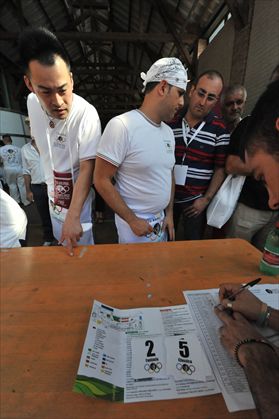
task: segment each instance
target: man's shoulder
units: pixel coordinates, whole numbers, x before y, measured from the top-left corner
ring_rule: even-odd
[[[172,119],[173,120],[167,122],[167,125],[172,129],[181,128],[182,124],[182,122],[183,116],[179,115],[178,115],[176,116]]]
[[[205,126],[203,130],[206,130],[210,132],[215,133],[219,135],[221,134],[225,134],[229,135],[229,131],[227,129],[225,124],[223,120],[214,114],[210,113],[204,118],[205,124]]]
[[[128,129],[132,127],[134,123],[136,123],[140,121],[140,114],[134,109],[118,115],[114,116],[109,122],[109,124],[114,126],[120,124],[124,126]]]
[[[21,147],[21,152],[23,152],[29,149],[31,149],[31,143],[29,142],[27,143]]]
[[[96,113],[97,115],[97,111],[95,107],[82,97],[74,93],[73,96],[73,107],[75,111],[81,114],[83,114],[86,112],[92,113]]]
[[[36,95],[36,93],[35,95],[32,91],[31,94],[30,92],[27,98],[27,104],[39,104],[39,101]]]

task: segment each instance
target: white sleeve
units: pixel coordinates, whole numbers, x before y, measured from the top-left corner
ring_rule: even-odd
[[[80,161],[84,160],[95,159],[98,145],[100,140],[101,134],[101,125],[100,121],[99,116],[96,110],[93,106],[90,106],[88,110],[86,111],[82,121],[80,133],[79,144],[79,159]]]
[[[115,117],[108,123],[102,136],[100,142],[97,152],[97,156],[109,162],[118,168],[124,160],[128,150],[129,144],[129,139],[128,132],[126,127],[120,118]]]
[[[25,151],[22,147],[21,151],[22,163],[23,170],[23,174],[30,175],[31,177],[31,174],[28,167],[28,162],[25,156]]]

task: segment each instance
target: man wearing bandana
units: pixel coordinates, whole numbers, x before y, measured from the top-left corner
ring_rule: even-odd
[[[173,118],[175,114],[183,105],[187,82],[187,73],[179,59],[170,57],[158,60],[154,63],[146,74],[142,72],[144,99],[140,108],[123,114],[112,119],[108,124],[102,136],[97,152],[96,166],[94,180],[96,188],[105,201],[115,212],[115,219],[120,243],[148,242],[165,241],[168,235],[170,240],[174,240],[173,216],[173,205],[174,183],[173,169],[175,161],[174,156],[174,136],[171,129],[164,122]],[[117,183],[112,184],[113,177]]]

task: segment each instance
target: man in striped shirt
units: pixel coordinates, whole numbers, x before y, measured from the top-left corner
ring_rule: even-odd
[[[193,84],[189,93],[189,104],[185,115],[170,124],[174,132],[176,144],[175,149],[176,164],[175,169],[175,178],[176,182],[174,208],[174,222],[176,230],[181,214],[183,218],[184,234],[184,240],[197,240],[202,238],[206,222],[206,209],[209,203],[221,185],[225,177],[224,167],[229,139],[229,134],[222,121],[218,120],[211,112],[218,99],[223,87],[223,79],[221,74],[213,69],[201,74]]]

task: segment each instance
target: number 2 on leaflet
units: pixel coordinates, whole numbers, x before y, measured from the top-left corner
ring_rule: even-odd
[[[145,346],[149,346],[149,348],[147,352],[147,357],[154,357],[157,355],[155,354],[157,353],[153,352],[152,351],[154,347],[154,342],[152,340],[148,340],[145,342]]]

